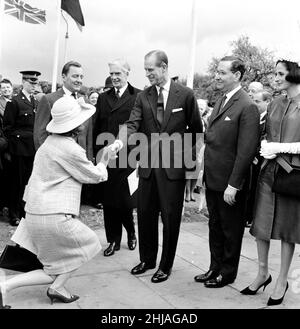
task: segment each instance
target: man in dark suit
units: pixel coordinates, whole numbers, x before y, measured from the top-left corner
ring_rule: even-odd
[[[114,168],[108,167],[108,181],[97,186],[97,192],[99,199],[103,206],[105,230],[107,239],[109,244],[108,248],[104,250],[104,256],[109,256],[113,255],[115,251],[119,250],[122,234],[122,223],[127,232],[127,242],[129,250],[135,250],[137,242],[135,232],[133,216],[133,208],[136,207],[136,197],[130,195],[128,184],[128,176],[133,172],[134,168],[126,167],[121,169],[118,162]],[[104,140],[97,142],[97,135],[109,133],[117,137],[119,130],[119,126],[125,123],[129,118],[137,96],[139,89],[135,88],[127,81],[129,76],[130,68],[129,64],[123,59],[118,59],[108,64],[111,78],[112,87],[105,92],[99,95],[96,108],[95,123],[93,133],[95,141],[95,156],[105,145]],[[125,148],[120,151],[127,157],[127,149]]]
[[[246,194],[244,190],[244,182],[255,155],[259,140],[259,114],[256,106],[242,88],[240,83],[245,71],[245,65],[239,58],[228,56],[221,59],[218,65],[215,78],[217,88],[225,94],[216,104],[209,120],[209,125],[205,135],[206,146],[204,156],[204,179],[206,186],[206,196],[209,215],[209,242],[211,258],[209,271],[204,274],[196,275],[195,281],[204,283],[205,287],[210,288],[222,287],[234,281],[237,275],[241,246],[245,223],[244,215]]]
[[[34,97],[34,92],[38,81],[38,77],[42,73],[35,71],[21,71],[22,77],[22,89],[17,96],[12,97],[11,101],[6,103],[6,107],[4,112],[3,123],[4,132],[8,140],[9,146],[8,151],[11,158],[11,176],[10,197],[9,208],[10,224],[16,226],[19,224],[20,218],[25,216],[23,198],[24,190],[32,171],[34,157],[35,151],[33,139],[33,131],[34,121],[37,103]]]
[[[37,111],[35,118],[34,129],[34,142],[36,150],[38,149],[48,136],[48,132],[46,130],[46,125],[50,122],[51,118],[51,109],[55,101],[64,96],[64,95],[73,96],[74,98],[78,98],[78,94],[82,86],[83,74],[83,69],[80,63],[74,61],[70,61],[63,66],[62,73],[63,87],[54,92],[49,94],[44,95],[41,99],[38,106]],[[88,129],[92,129],[92,124],[86,125],[85,129],[80,133],[78,137],[78,141],[79,145],[86,149],[88,158],[91,159],[92,157],[92,137],[90,138],[90,142],[87,142],[88,135],[92,136]]]
[[[152,277],[151,282],[156,283],[167,280],[171,272],[175,256],[181,220],[185,183],[185,163],[183,158],[192,148],[192,142],[187,148],[183,150],[183,141],[185,133],[190,132],[195,144],[197,137],[197,133],[202,133],[202,124],[196,99],[192,90],[172,81],[168,74],[168,58],[164,51],[156,50],[145,55],[144,67],[151,86],[138,94],[135,105],[126,124],[127,130],[127,136],[132,138],[136,132],[141,133],[141,148],[139,168],[138,205],[137,209],[139,241],[140,263],[132,269],[131,273],[135,275],[143,273],[147,270],[155,268],[158,249],[158,221],[160,212],[163,225],[162,257],[158,269]],[[118,151],[126,142],[126,138],[114,142],[111,146],[111,151]],[[173,139],[175,134],[178,138],[175,142]],[[144,156],[148,154],[149,158]]]

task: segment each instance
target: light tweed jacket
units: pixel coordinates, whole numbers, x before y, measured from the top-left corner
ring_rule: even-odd
[[[95,184],[101,181],[107,180],[107,171],[105,165],[100,163],[96,166],[87,159],[85,150],[76,143],[72,138],[58,135],[50,135],[38,150],[35,156],[33,170],[24,194],[24,199],[26,202],[25,211],[32,214],[50,214],[63,213],[79,215],[81,187],[83,183],[90,184]]]

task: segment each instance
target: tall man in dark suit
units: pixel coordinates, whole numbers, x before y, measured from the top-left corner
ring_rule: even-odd
[[[35,118],[34,129],[34,143],[37,150],[48,136],[48,132],[46,130],[46,125],[50,122],[51,118],[51,109],[55,101],[64,96],[64,95],[73,96],[74,98],[78,98],[78,93],[82,87],[83,73],[83,69],[80,63],[74,61],[70,61],[63,66],[62,73],[63,87],[54,92],[49,94],[44,95],[41,99],[38,106],[37,111]],[[87,150],[87,154],[88,158],[92,159],[92,137],[90,143],[86,144],[87,136],[91,135],[88,130],[93,128],[91,125],[87,125],[83,131],[79,134],[78,138],[78,142],[81,146]]]
[[[135,231],[133,217],[133,208],[136,207],[136,197],[130,195],[128,184],[128,177],[135,169],[128,166],[120,168],[118,161],[114,168],[108,167],[108,181],[97,186],[97,192],[101,195],[99,200],[103,205],[105,230],[107,239],[109,244],[108,248],[104,250],[104,256],[111,256],[116,251],[120,249],[120,245],[122,234],[122,223],[127,231],[127,242],[129,250],[135,250],[137,242]],[[119,126],[125,123],[129,118],[137,96],[139,89],[135,88],[127,81],[129,76],[130,68],[129,64],[123,59],[117,59],[108,64],[111,79],[112,87],[105,92],[99,95],[96,108],[97,108],[94,128],[93,133],[95,142],[99,134],[111,133],[116,138],[119,131]],[[95,156],[105,145],[104,141],[98,141],[95,146]],[[125,148],[120,151],[127,157],[127,149]]]
[[[37,84],[38,84],[38,77],[42,73],[35,71],[21,71],[22,77],[22,89],[17,96],[13,97],[11,101],[6,103],[6,107],[4,112],[3,123],[4,132],[8,140],[9,146],[8,151],[11,158],[11,178],[9,210],[10,214],[10,224],[16,226],[19,224],[20,218],[25,216],[23,198],[24,190],[32,171],[33,163],[35,152],[33,137],[33,128],[37,103],[33,95]]]
[[[152,277],[151,282],[156,283],[167,280],[171,272],[175,256],[180,226],[185,184],[185,167],[183,157],[192,149],[192,143],[184,150],[182,146],[185,133],[189,130],[195,143],[197,133],[202,133],[202,125],[197,102],[192,90],[172,81],[168,74],[168,58],[164,51],[156,50],[150,52],[145,56],[144,67],[151,86],[138,94],[135,105],[126,124],[128,137],[138,132],[143,134],[146,142],[141,148],[141,157],[148,153],[149,158],[140,162],[139,170],[138,203],[138,225],[139,241],[140,263],[132,269],[131,273],[135,275],[143,273],[147,270],[155,268],[158,249],[158,220],[160,211],[163,225],[163,239],[161,260],[157,271]],[[113,152],[119,150],[126,142],[124,137],[122,141],[117,140],[111,146]],[[176,134],[179,138],[173,144],[172,135]]]
[[[259,114],[256,106],[242,88],[240,83],[245,71],[245,65],[239,58],[228,56],[221,59],[218,66],[215,78],[217,88],[223,92],[224,96],[217,102],[211,115],[205,137],[206,145],[204,156],[204,178],[206,186],[206,194],[209,217],[209,242],[211,258],[209,272],[195,276],[195,281],[204,283],[206,288],[213,288],[222,287],[234,281],[237,274],[242,240],[245,224],[244,220],[245,200],[244,181],[255,155],[259,140]]]

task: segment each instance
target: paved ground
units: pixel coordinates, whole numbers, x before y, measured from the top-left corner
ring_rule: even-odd
[[[139,262],[138,250],[129,251],[126,244],[126,235],[122,242],[121,250],[111,257],[104,257],[101,252],[92,260],[76,272],[67,285],[71,292],[80,295],[80,299],[72,304],[62,304],[56,303],[52,305],[46,295],[46,286],[28,287],[19,288],[9,294],[6,298],[6,303],[17,309],[60,309],[64,308],[73,309],[208,309],[212,308],[229,309],[256,309],[265,308],[268,297],[274,286],[280,258],[280,244],[276,241],[272,242],[270,250],[270,271],[274,279],[265,291],[250,297],[241,295],[239,291],[250,283],[256,274],[257,262],[255,241],[246,228],[243,243],[239,273],[236,281],[232,284],[223,288],[215,289],[207,289],[202,284],[194,282],[193,277],[198,274],[207,270],[209,263],[208,235],[207,218],[202,215],[196,214],[196,203],[189,203],[186,209],[179,239],[175,262],[172,274],[168,280],[162,283],[156,284],[151,283],[150,279],[155,270],[150,270],[139,276],[130,275],[130,269]],[[295,255],[291,268],[289,280],[290,286],[283,304],[272,308],[300,309],[300,247],[296,246]],[[83,221],[94,227],[104,248],[106,247],[105,234],[102,221],[101,212],[84,207]],[[12,275],[16,273],[7,271],[5,275]]]

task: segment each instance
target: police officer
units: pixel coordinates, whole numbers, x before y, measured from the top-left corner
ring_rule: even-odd
[[[38,77],[42,73],[35,71],[21,71],[22,77],[22,89],[17,96],[14,96],[11,101],[7,103],[4,113],[3,124],[4,132],[8,140],[9,146],[8,150],[11,158],[11,177],[9,211],[10,209],[10,224],[14,226],[18,225],[21,217],[25,216],[23,197],[25,187],[31,174],[35,151],[33,136],[33,131],[34,121],[37,104],[34,94],[38,83]]]

